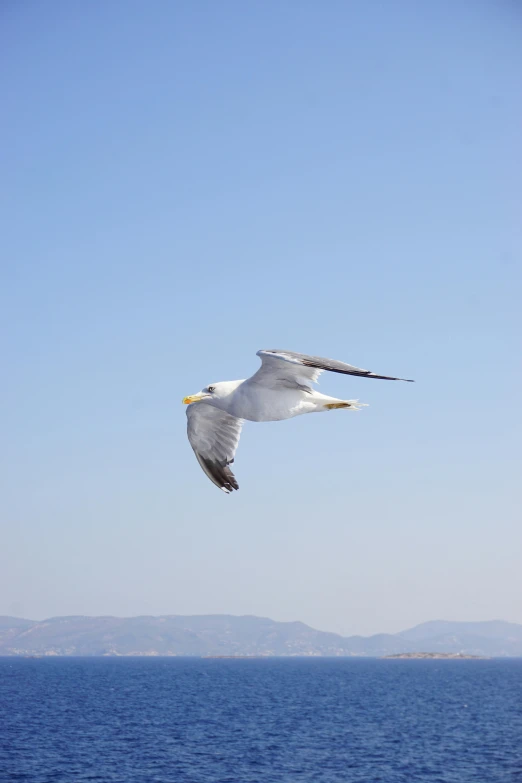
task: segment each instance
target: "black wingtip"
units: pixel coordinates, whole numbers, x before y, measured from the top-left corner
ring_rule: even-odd
[[[205,458],[196,452],[196,456],[205,473],[216,486],[227,494],[239,489],[238,483],[234,475],[227,464],[224,465],[218,461]]]
[[[357,373],[346,373],[351,374],[355,376],[373,379],[387,380],[409,382],[416,382],[412,379],[405,379],[396,377],[379,375],[375,373],[369,372],[361,372]]]

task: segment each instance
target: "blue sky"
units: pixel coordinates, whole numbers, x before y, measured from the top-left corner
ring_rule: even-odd
[[[4,77],[4,114],[0,188],[2,222],[0,308],[3,381],[0,389],[2,448],[0,612],[38,619],[59,614],[235,613],[264,615],[346,633],[392,632],[432,618],[522,620],[520,493],[521,379],[520,83],[522,14],[515,2],[340,2],[145,2],[73,3],[13,3],[1,9],[0,62]],[[234,468],[242,489],[228,498],[203,476],[186,440],[182,397],[213,381],[248,377],[258,366],[257,349],[279,347],[338,358],[375,371],[417,379],[409,385],[323,375],[321,391],[370,403],[359,415],[343,411],[245,428]]]

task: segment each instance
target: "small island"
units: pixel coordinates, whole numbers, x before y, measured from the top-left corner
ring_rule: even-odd
[[[474,655],[461,653],[423,652],[411,652],[409,653],[401,653],[384,656],[382,657],[386,659],[467,659],[473,659],[486,660],[490,659],[485,656]]]

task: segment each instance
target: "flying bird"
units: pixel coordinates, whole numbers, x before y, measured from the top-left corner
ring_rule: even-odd
[[[188,438],[201,467],[210,480],[227,494],[240,488],[229,466],[233,463],[244,420],[259,422],[284,420],[302,414],[340,409],[359,410],[364,404],[354,400],[343,400],[327,396],[318,392],[311,386],[323,371],[327,371],[372,379],[414,381],[377,374],[339,361],[288,351],[271,349],[258,351],[262,364],[253,376],[245,380],[216,382],[209,385],[196,394],[184,398],[182,403],[187,404],[187,426]]]

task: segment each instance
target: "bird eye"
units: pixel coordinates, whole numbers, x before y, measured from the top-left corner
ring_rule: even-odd
[[[208,392],[212,393],[215,389],[215,387],[213,386],[208,386]]]

